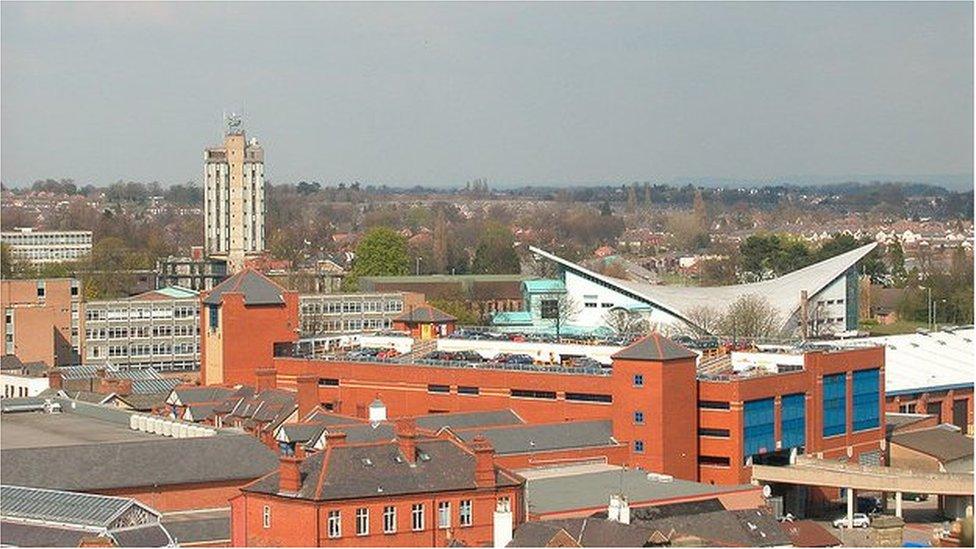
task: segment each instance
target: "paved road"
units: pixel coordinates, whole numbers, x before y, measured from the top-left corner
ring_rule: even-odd
[[[942,528],[943,524],[938,513],[936,500],[933,498],[927,501],[919,502],[903,502],[903,517],[906,522],[903,537],[903,541],[929,545],[932,539],[933,531]],[[821,520],[817,521],[839,539],[848,547],[870,547],[874,545],[870,540],[870,529],[837,529],[832,527],[832,520]],[[889,514],[894,514],[893,501],[890,502]]]

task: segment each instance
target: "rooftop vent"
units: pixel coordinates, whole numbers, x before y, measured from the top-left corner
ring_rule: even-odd
[[[430,455],[424,452],[420,452],[419,451],[418,456],[421,461],[430,461],[431,459]]]
[[[362,458],[362,460],[361,461],[364,467],[369,467],[373,466],[373,461],[369,458]]]

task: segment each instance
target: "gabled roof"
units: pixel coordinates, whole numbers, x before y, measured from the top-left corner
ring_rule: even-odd
[[[407,322],[422,322],[439,323],[454,322],[456,318],[436,308],[429,305],[424,305],[407,310],[393,318],[392,321]]]
[[[955,431],[939,427],[893,434],[891,438],[891,444],[897,444],[936,458],[942,463],[946,463],[967,457],[971,458],[974,454],[973,439]]]
[[[25,487],[3,484],[0,488],[0,515],[4,518],[13,518],[41,520],[66,524],[73,524],[106,527],[110,526],[111,522],[128,510],[137,507],[151,514],[158,516],[157,512],[129,498]]]
[[[246,269],[228,278],[213,288],[202,301],[209,305],[218,305],[222,303],[224,294],[238,293],[243,295],[245,305],[277,305],[284,304],[284,289],[259,272],[253,269]]]
[[[326,501],[454,491],[475,489],[475,456],[453,440],[423,437],[416,440],[417,460],[412,464],[403,459],[399,445],[395,440],[368,444],[338,445],[308,457],[301,465],[302,485],[296,497],[316,501]],[[277,494],[279,490],[279,472],[274,472],[246,486],[241,490],[262,493]],[[503,486],[516,486],[522,481],[496,467],[496,482]]]
[[[16,355],[10,354],[4,354],[0,359],[0,370],[15,370],[19,371],[23,368],[23,364],[21,360]]]
[[[208,403],[216,403],[221,402],[228,398],[235,393],[235,389],[216,386],[178,386],[173,389],[167,401],[168,403],[185,406],[193,404]]]
[[[149,300],[156,301],[180,299],[192,299],[197,297],[199,292],[194,290],[178,286],[169,286],[162,288],[148,291],[128,298],[127,301],[140,301]]]
[[[875,248],[876,243],[871,243],[773,279],[753,283],[724,286],[698,287],[655,285],[642,282],[620,279],[600,274],[540,249],[529,246],[532,252],[557,263],[565,268],[601,282],[627,294],[636,300],[643,301],[669,312],[691,324],[695,324],[690,318],[696,309],[714,309],[720,311],[740,298],[753,295],[762,296],[778,312],[784,325],[799,308],[800,293],[805,290],[811,299],[846,272]]]
[[[798,521],[781,523],[781,527],[791,539],[793,546],[798,547],[835,547],[843,545],[840,540],[818,523],[812,520],[800,520]]]
[[[640,339],[629,346],[611,356],[614,359],[662,361],[692,358],[698,357],[696,353],[656,332]]]

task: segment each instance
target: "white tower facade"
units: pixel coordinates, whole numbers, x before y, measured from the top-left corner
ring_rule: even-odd
[[[223,146],[207,148],[204,155],[205,163],[204,178],[205,238],[206,254],[227,261],[228,276],[243,269],[245,257],[261,254],[265,248],[265,208],[264,153],[256,139],[247,142],[239,117],[228,117],[227,130]]]

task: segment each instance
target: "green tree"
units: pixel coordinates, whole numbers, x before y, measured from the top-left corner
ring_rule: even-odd
[[[402,275],[408,274],[410,265],[410,258],[405,237],[386,227],[374,227],[368,231],[356,247],[355,258],[346,283],[352,287],[358,284],[358,278],[364,276],[379,276]]]
[[[489,224],[479,240],[472,265],[472,272],[478,274],[508,274],[520,272],[520,262],[514,247],[514,239],[509,229],[498,224]]]

